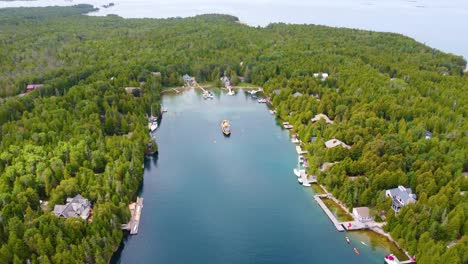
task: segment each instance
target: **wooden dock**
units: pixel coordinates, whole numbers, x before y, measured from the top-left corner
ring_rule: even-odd
[[[121,229],[130,231],[130,234],[133,235],[138,233],[139,224],[142,210],[143,206],[143,198],[139,197],[138,196],[136,203],[133,203],[129,204],[129,208],[131,213],[131,218],[128,224],[123,224]]]
[[[329,218],[335,226],[336,229],[341,232],[346,230],[344,228],[338,221],[331,211],[329,209],[324,203],[322,200],[322,198],[327,198],[327,195],[315,195],[314,198],[319,205]]]

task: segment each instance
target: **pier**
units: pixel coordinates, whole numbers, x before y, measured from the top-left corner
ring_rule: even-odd
[[[319,205],[329,218],[335,226],[336,229],[341,232],[346,230],[344,228],[338,221],[331,211],[329,209],[324,203],[322,200],[322,198],[328,198],[328,195],[315,195],[314,198]]]
[[[129,208],[131,213],[131,218],[128,224],[123,224],[121,229],[130,231],[130,234],[133,235],[138,233],[139,224],[141,215],[141,213],[143,206],[143,198],[139,197],[138,196],[136,203],[133,203],[129,204]]]

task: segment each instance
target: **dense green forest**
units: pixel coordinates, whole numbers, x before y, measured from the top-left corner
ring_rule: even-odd
[[[142,180],[144,151],[149,140],[146,116],[152,107],[159,113],[160,90],[164,87],[180,85],[185,72],[196,77],[199,82],[217,80],[225,73],[236,79],[241,75],[248,82],[263,86],[267,95],[271,96],[279,118],[291,122],[304,143],[313,136],[318,139],[304,145],[310,151],[311,171],[316,173],[323,162],[338,162],[328,171],[319,173],[319,180],[350,207],[369,205],[377,217],[386,216],[386,228],[399,243],[417,257],[419,263],[468,263],[468,202],[464,193],[468,187],[468,180],[462,173],[468,171],[468,92],[468,76],[463,71],[467,63],[463,58],[437,51],[402,35],[308,25],[272,24],[264,28],[242,25],[234,16],[206,15],[183,19],[123,19],[117,16],[91,17],[80,15],[93,10],[90,5],[68,7],[0,9],[0,95],[3,99],[0,104],[1,145],[0,150],[0,263],[103,263],[107,263],[123,237],[120,225],[129,219],[128,202],[134,199]],[[58,218],[50,210],[56,204],[63,204],[66,198],[79,193],[91,200],[93,207],[93,222]],[[412,188],[418,196],[417,204],[407,206],[395,216],[383,191],[401,184]],[[325,149],[324,142],[335,137],[352,146],[349,150],[343,148]],[[336,123],[328,125],[322,121],[312,124],[309,120],[318,113],[327,114]],[[44,83],[43,87],[25,96],[18,97],[30,83]],[[126,86],[142,86],[139,95],[125,93]],[[325,81],[312,77],[315,72],[328,72],[331,76]],[[433,134],[432,139],[425,139],[426,131]],[[40,200],[48,201],[48,206],[40,206]],[[451,241],[457,241],[453,247],[446,248]],[[303,96],[292,96],[299,91]]]

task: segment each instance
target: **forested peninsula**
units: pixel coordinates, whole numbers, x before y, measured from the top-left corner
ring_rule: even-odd
[[[468,77],[464,70],[467,63],[462,57],[444,53],[397,34],[310,25],[271,24],[263,28],[243,25],[236,17],[224,15],[202,15],[190,18],[150,19],[124,19],[117,16],[93,17],[82,15],[95,9],[90,5],[79,5],[74,7],[12,8],[0,9],[0,126],[0,263],[108,263],[124,236],[120,226],[129,221],[128,203],[134,200],[142,182],[144,154],[149,140],[147,118],[152,110],[158,116],[161,91],[166,87],[181,86],[183,73],[195,76],[198,82],[217,82],[226,72],[235,85],[241,75],[245,82],[263,87],[277,111],[278,118],[291,124],[309,152],[310,172],[318,174],[318,180],[349,207],[369,206],[377,218],[385,218],[387,232],[422,263],[468,263],[468,202],[466,197],[468,162]],[[56,216],[51,209],[79,193],[92,202],[92,217],[86,221],[77,217],[65,219]],[[396,216],[384,191],[400,185],[412,188],[418,198],[416,203],[405,206]],[[351,147],[326,149],[323,142],[333,138],[341,140]],[[323,120],[310,122],[316,114],[325,114],[335,122],[328,124]],[[44,84],[39,88],[25,95],[27,84]],[[124,87],[140,87],[139,94],[127,93]],[[325,163],[335,163],[329,170],[318,170]],[[315,77],[313,73],[329,73],[325,80]]]

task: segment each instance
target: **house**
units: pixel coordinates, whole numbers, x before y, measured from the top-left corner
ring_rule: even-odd
[[[279,90],[281,89],[277,89],[273,90],[273,92],[275,95],[279,95],[281,91]]]
[[[327,124],[333,124],[334,122],[328,118],[328,116],[324,114],[320,113],[321,114],[318,114],[313,118],[311,120],[312,123],[314,123],[320,120],[320,119],[324,119]]]
[[[187,74],[183,75],[183,77],[184,82],[185,82],[189,84],[192,84],[193,81],[194,83],[195,79],[195,78],[190,76]]]
[[[406,187],[400,185],[397,188],[386,190],[385,196],[392,198],[392,208],[397,214],[401,209],[402,207],[409,204],[410,203],[415,203],[417,198],[415,194],[413,194],[411,188],[404,188]]]
[[[327,148],[334,148],[340,145],[344,148],[349,149],[352,147],[348,145],[337,139],[332,139],[330,140],[325,142],[326,149]]]
[[[353,208],[353,216],[359,221],[364,223],[365,222],[372,221],[373,219],[374,218],[370,215],[370,211],[368,207],[356,207],[358,208]]]
[[[431,132],[427,131],[425,133],[425,138],[426,140],[431,139],[433,134]]]
[[[152,72],[152,75],[157,76],[161,76],[161,72]]]
[[[139,96],[140,94],[140,90],[142,90],[138,87],[125,87],[125,90],[127,94],[133,94],[135,96]]]
[[[314,136],[310,138],[309,142],[313,143],[314,142],[316,141],[317,137]]]
[[[85,220],[88,218],[91,210],[91,204],[89,200],[83,197],[79,194],[72,198],[67,198],[67,203],[64,205],[55,205],[54,210],[54,214],[59,217],[67,218],[74,217],[80,217]]]
[[[29,84],[28,86],[27,84],[26,90],[27,92],[31,92],[36,90],[36,89],[45,86],[42,84]]]
[[[328,73],[315,73],[312,75],[316,78],[319,78],[320,77],[322,82],[324,81],[329,77]]]
[[[298,97],[302,96],[302,93],[298,92],[295,92],[293,95],[293,97]]]

